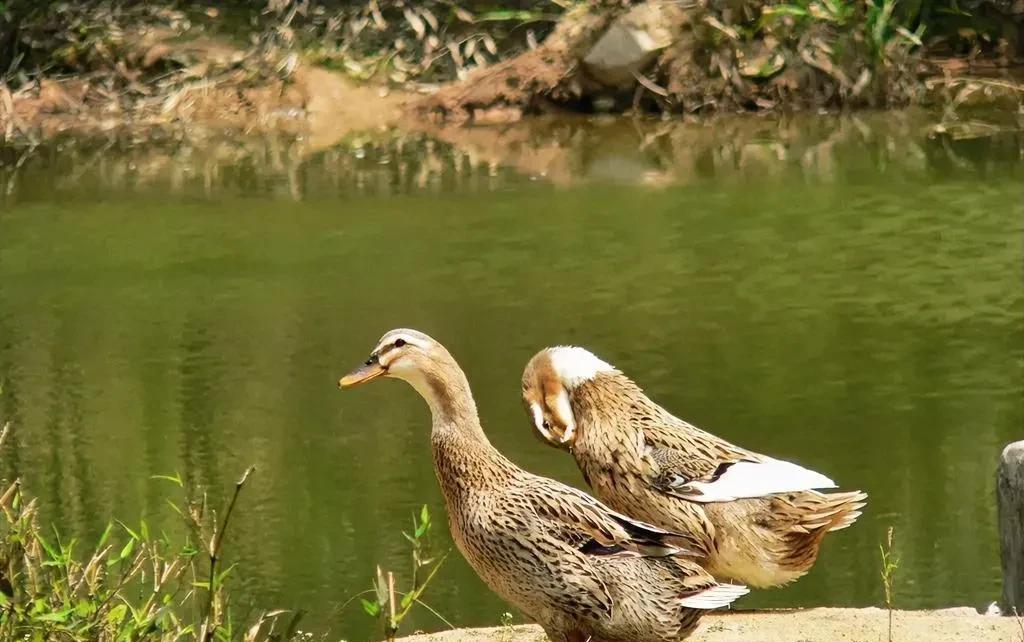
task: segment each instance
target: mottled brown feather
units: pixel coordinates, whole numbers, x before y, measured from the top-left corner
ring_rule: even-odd
[[[680,537],[616,513],[582,491],[522,470],[492,446],[482,430],[466,376],[445,348],[422,333],[405,330],[386,333],[374,353],[389,373],[410,382],[426,399],[432,411],[431,442],[436,474],[443,492],[454,542],[473,568],[490,588],[539,623],[554,641],[587,640],[594,642],[672,642],[683,639],[696,625],[702,610],[685,607],[682,599],[721,588],[700,565],[670,552]],[[394,348],[394,337],[408,337],[408,344]]]
[[[570,444],[559,443],[565,424],[545,403],[563,385],[553,367],[549,351],[542,351],[529,363],[523,377],[523,403],[540,405],[555,440],[551,445],[570,449],[595,496],[613,509],[668,530],[687,533],[699,541],[700,561],[719,581],[734,581],[758,587],[783,585],[805,574],[815,562],[825,533],[849,526],[859,515],[867,496],[860,491],[832,493],[805,491],[715,503],[701,503],[688,500],[674,489],[683,481],[711,481],[735,462],[763,462],[766,456],[742,448],[681,420],[648,398],[639,386],[619,371],[600,372],[568,390],[575,426],[574,438]]]

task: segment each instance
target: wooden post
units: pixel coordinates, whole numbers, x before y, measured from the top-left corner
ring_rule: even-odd
[[[1003,603],[1008,613],[1012,613],[1014,608],[1018,614],[1024,615],[1024,441],[1018,441],[1010,444],[1003,450],[997,475],[997,491],[1003,579]]]

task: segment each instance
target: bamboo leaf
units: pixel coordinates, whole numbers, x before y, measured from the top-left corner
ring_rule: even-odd
[[[124,619],[127,614],[127,606],[124,604],[118,604],[110,610],[107,616],[108,622],[117,627]]]
[[[140,539],[139,535],[125,524],[118,519],[117,522],[129,535],[133,539]]]
[[[136,540],[131,538],[125,545],[122,549],[119,555],[119,560],[123,560],[130,556],[134,548]]]
[[[808,16],[809,14],[808,10],[802,7],[795,5],[774,5],[776,6],[765,7],[762,11],[763,14],[768,15],[775,15]]]
[[[68,615],[75,611],[75,607],[72,607],[58,612],[54,612],[34,617],[34,619],[39,622],[57,622],[62,623],[67,621]]]
[[[183,482],[179,474],[176,474],[172,476],[166,475],[155,475],[151,476],[151,479],[159,480],[163,480],[172,482],[176,484],[180,487],[183,487]]]
[[[360,598],[361,603],[364,610],[367,614],[373,617],[376,617],[380,614],[381,610],[379,603],[370,601],[365,599]]]
[[[59,554],[53,546],[40,534],[36,536],[41,545],[52,560],[56,560],[60,558]]]
[[[113,527],[113,522],[108,522],[108,523],[97,545],[97,550],[102,549],[108,540],[111,534]]]
[[[525,10],[494,10],[479,14],[476,19],[475,22],[500,21],[508,21],[531,22],[546,20],[554,20],[558,18],[557,15]]]

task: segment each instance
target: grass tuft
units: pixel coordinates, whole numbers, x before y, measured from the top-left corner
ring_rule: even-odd
[[[2,483],[0,495],[0,640],[83,642],[286,642],[297,638],[297,616],[286,611],[263,613],[247,626],[236,628],[229,609],[225,580],[232,568],[223,566],[222,555],[236,503],[253,469],[248,469],[239,481],[220,521],[204,500],[170,504],[186,524],[188,535],[179,541],[164,533],[154,533],[144,519],[132,525],[116,520],[109,522],[97,541],[89,543],[63,535],[55,528],[43,528],[39,522],[39,503],[25,493],[20,479]],[[0,429],[0,447],[10,432],[9,424]],[[163,477],[183,487],[178,477]]]
[[[894,527],[890,526],[887,531],[886,544],[879,545],[882,566],[880,574],[882,579],[888,616],[888,642],[892,642],[893,638],[894,580],[900,561],[898,556],[894,551]]]

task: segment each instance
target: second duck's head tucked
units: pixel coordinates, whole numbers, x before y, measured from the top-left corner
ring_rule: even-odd
[[[570,447],[575,439],[577,426],[571,403],[571,396],[574,390],[604,373],[618,373],[616,369],[584,348],[571,346],[558,346],[544,349],[534,356],[526,366],[522,380],[522,395],[524,404],[531,418],[535,432],[544,441],[554,446],[566,448]]]

